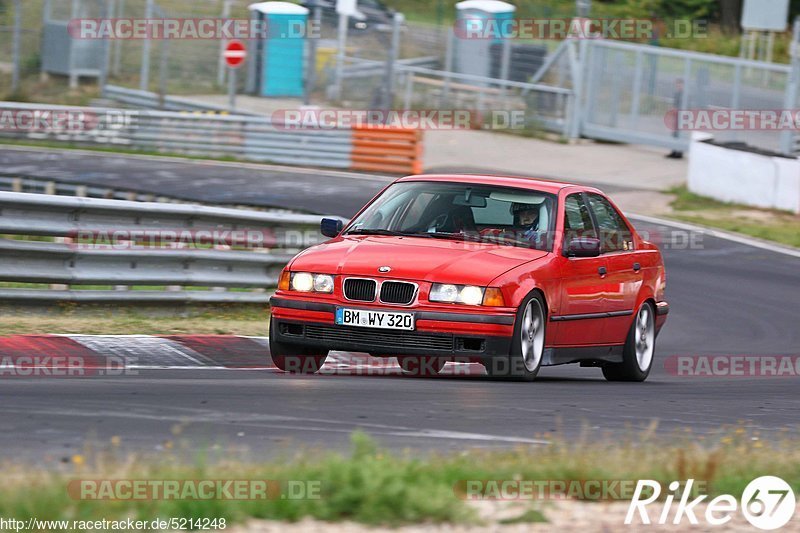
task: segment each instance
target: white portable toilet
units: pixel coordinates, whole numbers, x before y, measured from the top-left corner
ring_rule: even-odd
[[[490,77],[492,70],[492,63],[491,46],[496,43],[502,42],[504,38],[497,29],[501,27],[503,21],[512,20],[516,9],[514,5],[498,0],[465,0],[456,4],[456,24],[454,50],[454,70],[458,73]]]

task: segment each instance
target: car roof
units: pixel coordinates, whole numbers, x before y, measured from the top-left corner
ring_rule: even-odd
[[[406,176],[397,180],[398,182],[415,181],[448,182],[479,184],[525,188],[556,194],[563,189],[570,188],[603,194],[599,189],[550,179],[516,176],[477,174],[426,174]]]

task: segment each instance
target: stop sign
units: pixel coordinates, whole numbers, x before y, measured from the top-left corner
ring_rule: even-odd
[[[241,41],[233,40],[227,45],[223,55],[227,65],[232,68],[236,68],[242,65],[245,59],[247,54],[245,45]]]

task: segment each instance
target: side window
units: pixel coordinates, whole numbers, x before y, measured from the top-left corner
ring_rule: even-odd
[[[591,208],[596,218],[599,228],[603,252],[626,251],[633,250],[633,240],[631,231],[625,223],[621,216],[605,197],[595,194],[588,194],[589,202]]]
[[[583,237],[598,238],[591,218],[589,210],[585,203],[581,194],[574,194],[567,197],[565,203],[565,243],[569,243],[573,239]]]

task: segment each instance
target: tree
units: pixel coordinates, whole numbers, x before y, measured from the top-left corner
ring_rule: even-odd
[[[742,6],[742,0],[719,0],[720,16],[720,24],[724,32],[729,33],[738,33]]]

